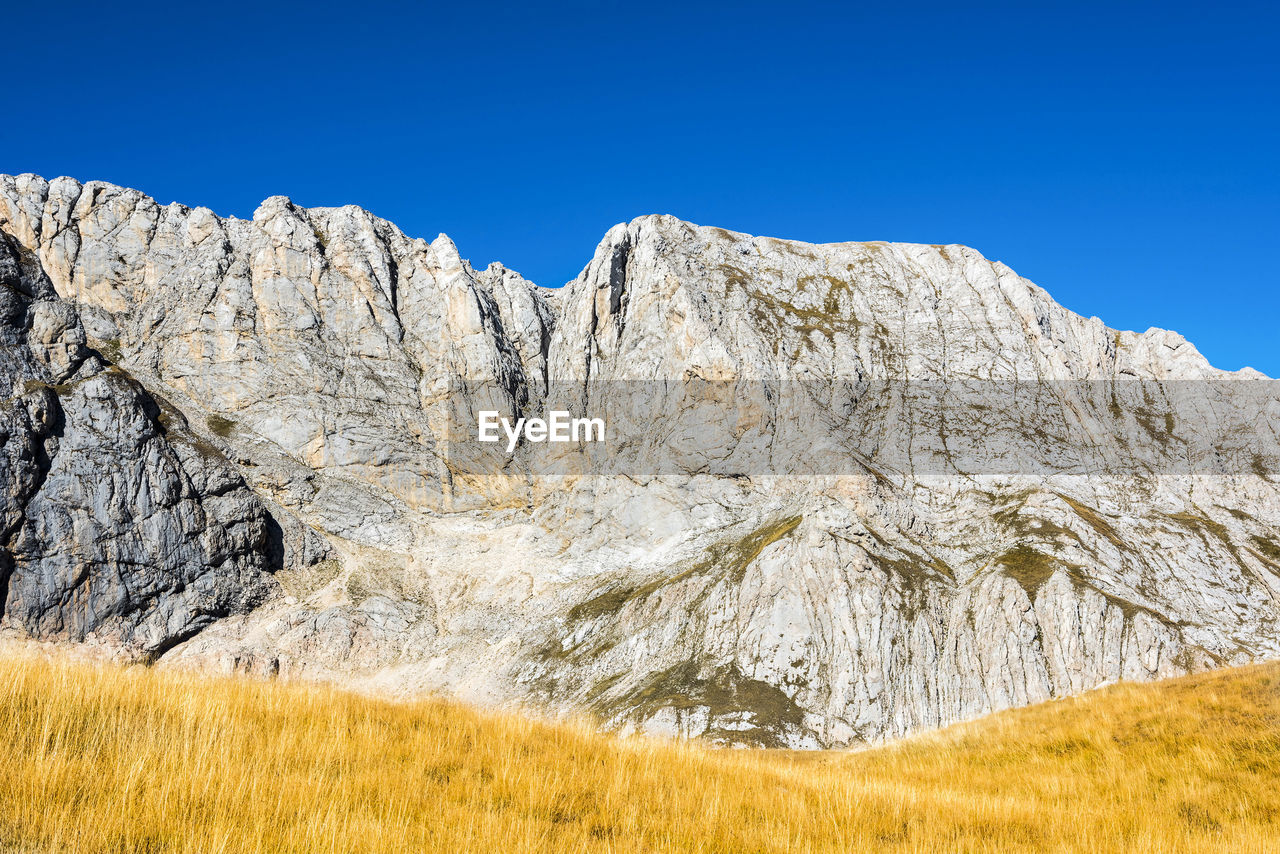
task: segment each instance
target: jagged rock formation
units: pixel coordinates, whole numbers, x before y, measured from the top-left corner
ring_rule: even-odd
[[[1176,382],[1261,380],[1217,371],[1174,332],[1120,333],[1061,308],[1042,290],[967,247],[858,243],[813,246],[646,217],[610,230],[582,274],[561,291],[540,290],[500,264],[474,271],[448,239],[416,240],[359,208],[301,209],[276,196],[247,222],[152,199],[108,184],[0,176],[0,230],[9,248],[5,363],[16,394],[4,425],[5,624],[35,635],[73,637],[106,630],[169,663],[322,678],[404,695],[434,689],[479,702],[593,710],[617,728],[701,735],[727,743],[828,747],[878,739],[1125,679],[1149,679],[1277,654],[1280,581],[1280,496],[1266,466],[1158,464],[1191,456],[1191,430],[1156,400],[1141,403],[1116,444],[1169,447],[1154,463],[1084,475],[1051,470],[971,471],[954,451],[961,439],[1009,421],[973,407],[948,421],[899,399],[865,423],[867,382],[1010,381],[1049,385],[1056,421],[1032,439],[1050,461],[1079,454],[1110,404],[1071,384],[1147,380],[1160,396]],[[733,384],[743,422],[727,432],[672,441],[658,423],[635,444],[678,448],[653,470],[542,477],[527,447],[489,470],[460,467],[449,449],[449,408],[538,413],[556,389],[572,389],[585,409],[606,405],[622,385],[691,378]],[[905,451],[876,460],[816,444],[812,424],[788,439],[785,382],[853,392],[862,407],[825,413],[834,434],[851,425]],[[734,477],[712,464],[741,462],[768,422],[773,443],[841,464],[801,477],[769,477],[747,465]],[[126,478],[97,505],[87,498],[104,478]],[[69,399],[23,383],[74,384]],[[1273,411],[1250,422],[1274,440]],[[62,511],[95,523],[42,522]]]
[[[38,636],[82,641],[93,635],[144,655],[155,656],[225,615],[251,610],[269,595],[274,526],[233,468],[184,430],[182,414],[164,407],[122,369],[108,365],[87,344],[74,308],[57,296],[35,262],[5,234],[0,234],[0,379],[7,399],[0,425],[0,602],[5,622]]]

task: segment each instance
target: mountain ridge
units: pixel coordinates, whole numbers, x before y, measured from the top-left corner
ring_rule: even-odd
[[[1232,460],[1196,442],[1196,412],[1237,412],[1269,441],[1275,431],[1221,392],[1255,374],[1218,372],[1177,332],[1121,332],[1059,306],[1044,290],[970,248],[880,243],[815,244],[756,238],[653,214],[609,229],[579,276],[562,289],[542,289],[500,264],[476,271],[444,234],[428,243],[355,206],[309,210],[272,196],[247,220],[227,219],[103,183],[0,176],[0,215],[14,341],[47,362],[61,352],[85,353],[138,385],[137,422],[166,443],[198,450],[244,483],[240,508],[275,533],[248,554],[264,593],[145,637],[134,630],[162,606],[130,591],[135,569],[112,554],[71,564],[64,576],[31,570],[56,550],[52,542],[5,570],[5,589],[32,584],[48,599],[72,603],[74,631],[3,610],[9,630],[157,655],[160,664],[323,679],[401,696],[437,691],[479,703],[596,712],[611,726],[770,746],[827,747],[875,741],[1128,678],[1149,679],[1280,655],[1280,500],[1267,458]],[[623,386],[644,391],[632,448],[677,448],[661,469],[566,477],[538,476],[531,448],[476,471],[457,466],[441,407],[535,412],[566,387],[587,407],[606,408]],[[1103,424],[1116,431],[1114,446],[1168,449],[1120,473],[1070,474],[1050,468],[979,469],[957,464],[959,441],[1030,438],[1033,463],[1067,462]],[[87,521],[158,542],[209,523],[155,521],[123,492],[97,507],[44,498],[83,555]],[[674,444],[662,432],[665,415],[695,416],[669,383],[690,376],[734,389],[732,401]],[[83,387],[23,391],[32,371],[6,365],[15,400],[56,409],[67,425],[97,418]],[[38,478],[9,484],[3,555],[26,555]],[[913,390],[953,379],[979,382],[980,405],[946,413]],[[785,459],[840,460],[811,477],[772,477],[758,450]],[[9,435],[57,460],[62,438],[22,422]],[[835,409],[779,393],[780,382],[852,395]],[[1001,382],[1044,388],[1030,406],[1003,398]],[[177,477],[202,484],[198,465],[181,458]],[[77,488],[88,489],[103,469],[77,468]],[[47,333],[30,318],[43,313],[67,318]],[[1207,388],[1179,409],[1180,388]],[[853,444],[820,447],[843,430]]]

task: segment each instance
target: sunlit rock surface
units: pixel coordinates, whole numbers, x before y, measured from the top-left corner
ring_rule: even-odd
[[[13,632],[69,641],[99,635],[172,665],[322,679],[402,696],[437,690],[472,702],[594,713],[619,730],[682,734],[738,744],[823,748],[872,741],[1127,679],[1149,679],[1277,655],[1280,644],[1280,494],[1268,467],[1191,455],[1190,429],[1153,402],[1117,414],[1096,392],[1132,380],[1162,396],[1182,383],[1265,382],[1259,374],[1217,372],[1176,332],[1119,332],[1062,308],[1038,287],[968,247],[867,243],[816,245],[742,235],[653,215],[610,229],[581,275],[561,290],[540,289],[499,264],[475,271],[448,238],[414,239],[360,208],[303,209],[274,196],[247,221],[155,201],[131,189],[26,176],[0,177],[6,395],[0,572],[5,625]],[[737,390],[725,430],[670,437],[655,414],[634,452],[666,454],[658,464],[550,477],[538,471],[546,446],[529,446],[485,471],[451,458],[449,411],[488,407],[539,415],[555,391],[574,390],[584,412],[630,390],[693,377]],[[908,389],[957,380],[1047,388],[1057,415],[1028,435],[1002,395],[946,413],[912,408]],[[1019,430],[1042,465],[975,467],[963,444]],[[813,415],[780,387],[850,390],[860,405]],[[865,390],[882,381],[894,394],[874,419]],[[801,476],[756,464],[772,459],[817,461]],[[1244,416],[1274,442],[1276,411]],[[848,428],[861,451],[824,441]],[[1127,425],[1118,438],[1099,427],[1111,416]],[[1152,448],[1123,466],[1112,455]]]

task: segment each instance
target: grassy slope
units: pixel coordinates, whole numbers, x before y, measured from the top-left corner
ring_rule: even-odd
[[[1119,685],[1079,698],[1006,713],[869,752],[813,755],[726,751],[640,740],[619,741],[578,726],[553,726],[481,714],[438,702],[396,705],[318,688],[65,663],[13,654],[0,659],[0,728],[7,744],[0,758],[0,850],[39,851],[494,851],[687,851],[720,852],[900,850],[1280,851],[1280,665],[1264,665],[1143,686]]]

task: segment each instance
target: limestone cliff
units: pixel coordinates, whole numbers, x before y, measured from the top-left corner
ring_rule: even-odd
[[[101,631],[172,666],[215,667],[325,679],[403,695],[438,690],[476,702],[594,711],[616,728],[703,735],[722,742],[816,747],[881,739],[1126,678],[1147,679],[1275,655],[1280,644],[1280,497],[1268,450],[1276,440],[1277,396],[1241,399],[1235,388],[1272,389],[1261,375],[1218,372],[1174,332],[1119,332],[1060,307],[1041,289],[969,248],[871,243],[816,245],[746,236],[654,215],[611,229],[580,276],[560,291],[541,289],[499,265],[475,271],[444,235],[429,244],[358,208],[304,209],[272,197],[246,222],[105,184],[0,176],[0,230],[8,248],[4,380],[14,387],[3,430],[5,625],[28,634],[75,639]],[[586,412],[638,393],[629,440],[601,467],[547,473],[543,446],[463,466],[449,419],[484,406],[531,414],[567,393]],[[689,378],[727,390],[729,403],[685,405]],[[670,431],[686,415],[725,429]],[[960,382],[978,390],[939,406]]]

